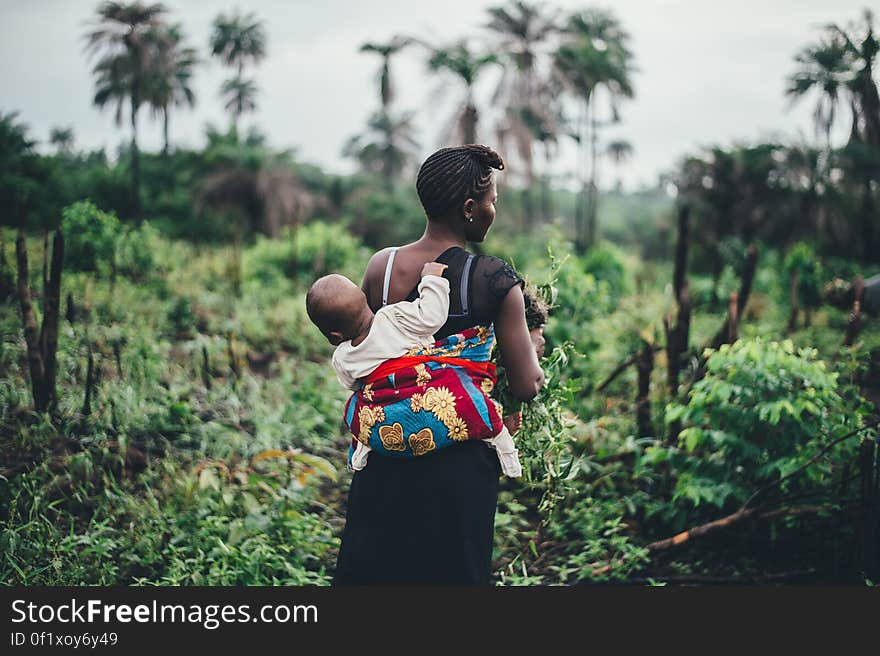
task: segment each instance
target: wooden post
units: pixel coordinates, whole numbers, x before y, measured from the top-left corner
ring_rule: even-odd
[[[664,328],[666,333],[667,347],[667,380],[669,397],[674,399],[678,392],[679,378],[683,354],[687,352],[689,344],[689,333],[691,306],[687,281],[684,280],[680,294],[675,328],[670,327],[670,321],[668,316],[664,318]],[[669,443],[673,444],[677,441],[678,435],[681,431],[681,421],[671,422],[667,438]]]
[[[16,242],[17,270],[17,286],[24,333],[26,344],[28,364],[35,409],[39,411],[44,411],[48,404],[48,400],[45,396],[45,369],[40,344],[39,334],[31,299],[29,283],[29,271],[25,238],[23,230],[19,230]]]
[[[211,377],[210,364],[207,349],[205,344],[202,344],[202,351],[203,360],[202,369],[202,378],[204,386],[207,390],[211,390]]]
[[[650,378],[654,363],[654,348],[652,344],[645,343],[636,362],[638,374],[638,389],[636,403],[638,431],[640,437],[648,437],[654,435],[651,419],[651,409],[649,396],[650,386]]]
[[[850,313],[847,327],[843,343],[846,346],[851,346],[855,340],[861,328],[861,302],[864,292],[864,282],[861,276],[857,276],[854,283],[854,296],[853,307]]]
[[[676,300],[680,302],[682,291],[686,283],[685,279],[687,266],[690,206],[686,204],[680,205],[678,216],[678,237],[677,241],[673,279],[674,292]]]
[[[85,396],[82,410],[82,414],[87,417],[91,412],[91,396],[94,383],[94,363],[91,345],[88,345],[88,357],[87,372],[85,386]]]
[[[738,328],[739,320],[737,300],[738,296],[737,292],[733,291],[730,294],[728,308],[728,318],[727,325],[728,329],[727,342],[731,344],[737,340],[738,336]]]
[[[234,333],[230,332],[228,336],[227,349],[227,354],[228,354],[230,370],[235,379],[240,378],[240,371],[235,352],[234,339]]]
[[[737,334],[737,326],[729,326],[732,315],[737,323],[743,314],[748,300],[757,265],[757,247],[753,244],[748,247],[747,258],[741,281],[740,289],[736,296],[736,307],[732,314],[729,307],[727,319],[708,345],[709,348],[717,349],[721,344],[729,343],[730,335]]]
[[[793,271],[791,275],[790,296],[791,311],[790,312],[788,324],[786,330],[786,335],[790,334],[795,331],[798,311],[798,295],[797,293],[799,281],[799,275],[797,271]]]
[[[123,371],[121,363],[121,346],[119,340],[115,339],[112,343],[112,348],[113,352],[117,370],[117,374],[120,379],[124,377]]]

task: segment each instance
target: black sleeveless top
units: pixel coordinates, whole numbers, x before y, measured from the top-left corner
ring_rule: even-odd
[[[480,440],[468,440],[420,457],[402,459],[386,457],[372,451],[364,469],[353,474],[348,500],[346,520],[333,585],[489,585],[500,469],[496,453]],[[448,265],[443,275],[450,281],[450,307],[448,321],[434,336],[439,339],[477,325],[490,325],[496,318],[502,301],[514,285],[524,286],[522,278],[504,261],[492,256],[474,256],[468,266],[469,252],[455,245],[445,251],[435,260]],[[418,296],[417,286],[405,300],[415,300]]]
[[[450,281],[450,305],[448,321],[435,335],[435,339],[440,339],[477,325],[489,325],[494,322],[502,302],[512,287],[519,284],[522,289],[525,283],[512,267],[499,258],[488,255],[475,256],[468,267],[467,262],[470,255],[465,249],[454,245],[439,255],[434,261],[449,265],[443,275]],[[418,286],[410,292],[405,300],[414,301],[418,296]],[[462,297],[463,293],[468,295],[467,304]],[[463,286],[462,279],[466,273],[467,278]]]

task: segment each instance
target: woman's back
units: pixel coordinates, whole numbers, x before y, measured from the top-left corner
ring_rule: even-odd
[[[402,300],[414,301],[418,296],[419,272],[426,261],[435,261],[449,265],[443,276],[450,281],[450,308],[447,323],[434,335],[438,340],[476,325],[491,325],[496,319],[502,302],[512,286],[523,285],[522,279],[504,260],[488,255],[473,255],[460,246],[452,246],[430,259],[424,259],[426,251],[402,247],[391,257],[391,249],[381,252],[388,254],[377,260],[384,266],[376,267],[365,276],[364,286],[371,309],[375,311],[385,302],[392,303]]]

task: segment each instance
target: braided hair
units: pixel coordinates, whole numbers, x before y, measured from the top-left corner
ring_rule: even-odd
[[[476,144],[467,144],[462,146],[442,148],[428,157],[421,166],[418,173],[416,185],[419,198],[428,217],[434,219],[439,219],[469,198],[479,200],[490,188],[492,181],[492,169],[504,170],[504,162],[499,154],[487,146]]]

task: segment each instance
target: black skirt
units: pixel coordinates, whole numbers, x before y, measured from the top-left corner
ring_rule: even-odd
[[[495,452],[481,440],[471,440],[442,449],[432,454],[416,458],[391,458],[372,452],[364,469],[354,474],[349,495],[347,514],[333,585],[488,585],[490,577],[495,514],[501,468]]]

